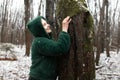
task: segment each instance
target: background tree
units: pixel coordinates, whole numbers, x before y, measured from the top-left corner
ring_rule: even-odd
[[[113,13],[112,11],[112,7],[114,6],[111,6],[112,2],[108,0],[104,0],[100,1],[101,0],[95,0],[95,11],[93,12],[94,16],[93,15],[95,22],[94,27],[95,31],[94,29],[95,33],[95,47],[97,48],[96,57],[96,65],[99,65],[100,54],[105,52],[103,51],[106,51],[106,56],[109,57],[110,57],[110,50],[112,50],[116,48],[117,46],[117,39],[118,37],[116,36],[117,32],[116,34],[117,30],[117,24],[119,23],[115,22],[117,20],[115,16],[117,16],[116,12],[117,14],[119,0],[116,0],[116,5],[115,5],[113,10],[115,11]],[[96,15],[99,14],[101,15]],[[102,1],[102,5],[101,3]]]
[[[57,0],[46,0],[46,17],[51,26],[52,31],[53,33],[53,37],[56,39],[59,32],[58,31],[57,21],[56,16],[56,12],[55,14],[56,10],[56,4]]]
[[[108,8],[109,8],[109,4],[108,0],[105,0],[106,7],[106,11],[105,14],[106,12],[105,23],[105,29],[106,27],[105,31],[106,35],[105,33],[105,43],[106,53],[107,57],[110,57],[110,52],[109,54],[110,48],[109,44],[110,46],[110,22]]]
[[[7,21],[8,10],[7,6],[8,8],[8,1],[7,0],[3,2],[2,9],[3,7],[2,16],[2,22],[1,35],[1,42],[5,42],[6,35],[5,34],[5,28],[7,27],[7,23],[6,25]],[[4,36],[4,37],[3,38],[3,36]]]
[[[30,52],[31,38],[29,30],[25,27],[25,37],[26,51],[25,55],[29,56]],[[30,15],[30,4],[29,0],[24,0],[25,10],[25,25],[26,27],[27,22],[29,21]]]
[[[4,0],[4,1],[2,0],[0,3],[0,24],[1,22],[0,27],[0,42],[5,43],[10,43],[17,44],[15,45],[22,44],[23,46],[24,42],[24,35],[23,28],[24,30],[23,26],[24,22],[21,21],[23,21],[23,17],[22,10],[24,9],[20,9],[23,7],[20,7],[20,6],[16,8],[15,6],[13,9],[14,4],[13,6],[14,1],[12,0]]]
[[[117,37],[117,44],[118,42],[117,49],[117,54],[119,52],[120,46],[120,35],[119,37],[120,33],[120,14],[119,12],[118,19],[118,29],[117,33],[118,31],[117,35],[118,39]]]
[[[79,1],[73,0],[59,0],[57,6],[57,18],[59,22],[57,23],[60,24],[61,24],[62,20],[67,16],[71,16],[72,20],[70,24],[69,31],[71,38],[71,45],[69,53],[69,55],[66,55],[62,56],[62,61],[60,58],[59,69],[59,75],[58,80],[94,80],[95,78],[95,69],[94,60],[93,43],[93,29],[93,20],[91,15],[88,10],[86,5],[85,0],[77,0]],[[60,26],[62,25],[58,25]]]
[[[103,1],[102,6],[100,9],[100,19],[97,31],[97,35],[96,39],[97,37],[96,42],[97,40],[96,44],[97,43],[96,47],[97,45],[97,49],[96,60],[96,65],[100,64],[99,63],[100,53],[104,51],[105,50],[101,50],[104,49],[104,37],[105,39],[104,34],[104,24],[103,20],[104,22],[104,17],[105,5],[105,1]],[[103,42],[103,46],[102,44]]]

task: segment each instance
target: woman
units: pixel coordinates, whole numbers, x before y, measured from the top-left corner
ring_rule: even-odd
[[[57,70],[56,72],[57,66],[57,57],[59,56],[67,53],[69,49],[70,45],[70,37],[68,33],[67,33],[70,21],[71,21],[70,17],[68,15],[62,22],[62,31],[60,33],[57,41],[53,40],[50,34],[51,34],[52,30],[51,32],[50,26],[47,22],[45,18],[41,16],[39,16],[29,22],[27,25],[29,30],[33,35],[35,37],[32,43],[31,54],[31,58],[32,64],[30,68],[30,71],[29,76],[30,74],[29,80],[56,80],[57,74]]]

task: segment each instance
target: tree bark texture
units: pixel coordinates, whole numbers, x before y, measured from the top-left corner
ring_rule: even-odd
[[[29,30],[25,27],[25,39],[26,49],[25,55],[29,56],[30,52],[31,40],[31,36]],[[24,0],[25,10],[25,26],[26,26],[27,23],[30,17],[30,5],[29,0]]]
[[[71,39],[71,46],[69,52],[68,52],[69,54],[61,56],[59,62],[59,68],[58,72],[59,72],[58,76],[58,80],[94,80],[95,78],[95,69],[94,60],[93,43],[93,36],[94,32],[93,25],[93,20],[91,15],[87,9],[87,7],[84,0],[74,1],[76,0],[61,0],[58,2],[57,13],[58,23],[59,25],[66,16],[71,16],[72,20],[69,27],[69,32]],[[61,26],[60,24],[59,26]]]
[[[57,20],[56,22],[55,8],[56,0],[46,0],[46,18],[51,26],[52,31],[54,39],[55,38],[56,39],[59,31],[58,30],[57,23],[56,25]]]

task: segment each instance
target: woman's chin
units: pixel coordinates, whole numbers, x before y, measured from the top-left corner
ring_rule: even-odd
[[[48,29],[47,33],[51,33],[53,31],[49,30]]]

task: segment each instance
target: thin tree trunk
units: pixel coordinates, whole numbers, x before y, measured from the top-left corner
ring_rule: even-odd
[[[96,48],[97,46],[96,47],[97,44],[97,34],[96,36],[97,32],[98,21],[97,16],[98,16],[97,11],[97,2],[98,1],[94,0],[95,4],[95,8],[94,19],[95,24],[94,25],[94,44]]]
[[[104,42],[103,35],[104,37],[103,32],[104,34],[104,28],[103,30],[104,25],[103,27],[104,16],[105,4],[103,0],[102,8],[100,8],[100,19],[98,27],[97,36],[97,40],[96,38],[97,43],[97,47],[96,60],[96,65],[99,65],[100,54],[102,51],[102,47],[101,43]],[[100,4],[100,3],[99,2],[99,4]],[[104,47],[103,46],[103,48],[104,48]]]
[[[25,10],[25,38],[26,50],[25,55],[29,56],[30,52],[30,48],[31,44],[30,45],[31,41],[31,38],[29,30],[26,28],[26,25],[30,17],[30,5],[29,0],[24,0]]]
[[[117,39],[117,44],[118,42],[117,47],[117,53],[119,53],[120,45],[120,35],[119,37],[120,33],[120,14],[119,12],[118,21],[118,26]]]
[[[114,39],[115,29],[116,28],[115,25],[116,27],[115,22],[116,21],[115,18],[118,7],[119,3],[118,5],[119,1],[120,0],[117,0],[116,3],[113,14],[112,19],[113,23],[111,29],[111,39],[113,39]],[[116,43],[114,43],[114,40],[112,40],[112,43],[116,45]]]
[[[110,22],[108,20],[108,9],[109,5],[108,0],[105,1],[106,7],[106,22],[105,20],[106,26],[106,39],[105,37],[106,41],[106,53],[107,57],[110,57],[110,52],[109,54],[110,47],[109,49],[110,39]]]
[[[42,0],[40,0],[40,4],[38,10],[38,15],[41,15],[41,6]]]

